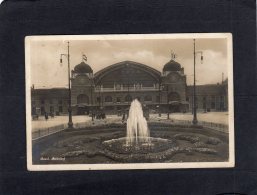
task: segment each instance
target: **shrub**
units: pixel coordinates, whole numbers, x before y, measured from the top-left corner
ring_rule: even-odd
[[[206,144],[216,145],[222,142],[221,141],[221,140],[217,138],[211,137],[209,137],[206,142]]]
[[[200,141],[200,138],[197,136],[189,135],[181,134],[178,134],[174,135],[174,139],[175,138],[179,140],[183,140],[188,141],[192,143],[195,143]]]
[[[213,149],[207,148],[194,148],[193,150],[200,153],[213,154],[217,154],[217,151]]]
[[[194,146],[198,148],[201,147],[206,147],[205,143],[201,142],[196,142],[195,141]]]

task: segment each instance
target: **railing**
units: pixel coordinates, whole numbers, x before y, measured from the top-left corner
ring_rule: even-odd
[[[53,127],[43,128],[39,129],[32,132],[32,140],[36,140],[36,139],[50,135],[58,132],[63,130],[67,128],[67,124],[60,124],[62,125],[51,126]]]
[[[51,127],[39,129],[35,131],[32,132],[32,140],[34,140],[53,134],[62,131],[68,127],[67,124],[60,124],[62,125],[58,125]],[[203,121],[198,121],[198,124],[211,129],[226,133],[228,133],[228,126],[229,125],[216,123]],[[103,124],[107,124],[105,120],[95,120],[93,124],[92,121],[82,122],[75,123],[73,124],[74,128],[81,128],[89,126],[94,126]],[[191,120],[187,120],[171,119],[171,121],[162,121],[164,123],[170,123],[172,120],[172,122],[177,123],[184,125],[192,125],[192,121]],[[111,121],[109,122],[115,123],[120,122],[120,119],[111,119]]]
[[[228,125],[224,124],[210,122],[202,121],[198,121],[198,125],[203,125],[201,126],[205,127],[219,131],[226,133],[228,133]],[[187,120],[171,119],[175,122],[182,124],[188,125],[192,125],[192,121],[191,120]]]
[[[198,123],[203,126],[213,129],[215,129],[215,130],[223,132],[228,133],[228,125],[224,124],[209,122],[203,121],[199,121]]]
[[[134,87],[122,87],[120,88],[97,88],[96,87],[95,92],[108,92],[123,91],[157,91],[160,89],[156,87],[138,87],[140,88]]]
[[[51,126],[53,127],[43,128],[39,129],[32,132],[32,140],[36,140],[40,138],[48,136],[53,134],[64,130],[67,129],[68,125],[66,124],[60,124],[62,125]],[[82,128],[90,126],[93,126],[106,124],[106,121],[104,120],[95,120],[93,124],[91,120],[86,122],[81,122],[73,123],[73,127],[76,129]],[[113,123],[113,120],[112,121]]]
[[[171,119],[169,120],[165,119],[168,117],[164,116],[166,117],[151,117],[150,121],[161,122],[167,124],[175,123],[183,125],[190,126],[192,125],[192,120],[175,119],[171,117]],[[199,119],[198,124],[204,127],[205,127],[222,132],[227,133],[228,133],[229,127],[227,124],[216,123],[214,122],[200,121]]]
[[[77,123],[74,123],[73,126],[75,128],[81,128],[85,127],[89,125],[89,122],[81,122]]]

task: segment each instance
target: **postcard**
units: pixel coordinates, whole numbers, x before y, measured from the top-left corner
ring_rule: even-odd
[[[70,170],[104,170],[127,169],[165,169],[234,167],[235,162],[234,137],[233,66],[232,33],[184,33],[182,34],[139,34],[107,35],[65,35],[29,36],[25,37],[26,83],[27,168],[31,171]]]

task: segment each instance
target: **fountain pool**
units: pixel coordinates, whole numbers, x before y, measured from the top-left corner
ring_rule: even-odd
[[[157,156],[162,155],[163,152],[175,147],[176,145],[174,140],[159,138],[151,137],[147,122],[143,115],[143,111],[141,103],[136,99],[131,102],[131,104],[127,121],[126,136],[116,139],[107,140],[103,142],[104,147],[106,150],[107,154],[115,155],[122,155],[129,154],[131,159],[136,158],[140,158],[140,159],[144,158],[144,154],[148,159],[150,154],[154,154]]]

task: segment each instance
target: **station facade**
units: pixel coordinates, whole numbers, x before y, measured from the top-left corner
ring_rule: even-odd
[[[109,66],[95,73],[87,63],[83,61],[74,68],[71,72],[71,97],[72,111],[73,115],[82,115],[100,111],[109,114],[118,114],[128,110],[132,99],[138,99],[141,103],[144,109],[148,109],[151,113],[182,112],[188,112],[192,110],[193,101],[193,86],[187,86],[186,76],[184,73],[184,68],[177,62],[172,59],[164,65],[162,72],[143,64],[131,61],[124,61]],[[32,114],[54,113],[56,115],[67,114],[68,109],[68,95],[69,93],[67,88],[37,89],[32,88]],[[219,84],[209,85],[204,85],[196,86],[196,102],[198,110],[207,111],[225,111],[228,109],[227,104],[227,80]]]

